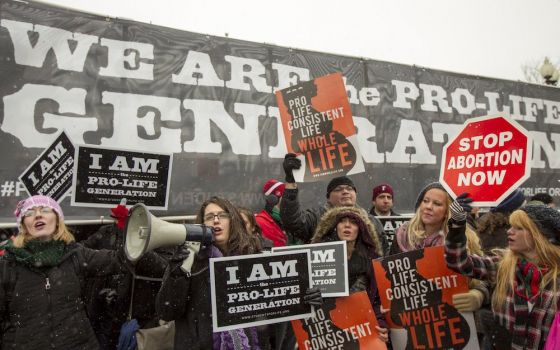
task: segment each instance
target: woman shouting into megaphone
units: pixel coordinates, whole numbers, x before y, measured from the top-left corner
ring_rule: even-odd
[[[214,243],[201,249],[194,259],[190,274],[185,272],[181,266],[190,253],[182,245],[169,263],[160,292],[156,301],[156,305],[160,318],[166,321],[175,320],[175,330],[174,349],[270,349],[269,341],[266,336],[266,329],[257,329],[253,327],[213,333],[210,285],[209,259],[215,257],[241,255],[259,253],[262,249],[257,237],[247,232],[242,218],[239,212],[228,200],[217,197],[213,197],[203,203],[197,215],[196,222],[213,228],[214,236]]]

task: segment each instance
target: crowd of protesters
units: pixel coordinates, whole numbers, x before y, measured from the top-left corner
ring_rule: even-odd
[[[213,244],[201,247],[186,271],[184,263],[193,252],[184,245],[151,251],[133,265],[123,254],[123,230],[128,211],[123,204],[111,210],[116,224],[103,227],[85,241],[77,243],[64,222],[64,213],[57,202],[46,196],[33,196],[21,201],[14,210],[19,232],[4,243],[5,253],[0,260],[0,313],[2,318],[1,349],[134,349],[133,334],[138,329],[155,327],[162,323],[175,321],[174,349],[267,349],[290,350],[298,347],[289,322],[217,332],[212,331],[209,258],[255,254],[285,245],[346,241],[349,293],[366,291],[378,322],[377,335],[391,348],[385,313],[391,311],[382,309],[371,261],[385,256],[437,246],[445,246],[447,266],[469,277],[469,291],[453,296],[453,305],[460,312],[476,312],[481,349],[544,349],[554,320],[559,318],[560,274],[560,216],[551,197],[541,194],[527,201],[521,190],[516,190],[501,203],[482,215],[474,215],[469,194],[462,194],[454,200],[438,182],[427,184],[418,194],[411,219],[398,228],[390,245],[378,217],[399,215],[394,210],[394,189],[388,182],[372,186],[372,208],[368,211],[357,204],[357,189],[350,176],[331,178],[326,187],[326,200],[323,206],[303,208],[298,198],[312,194],[300,193],[292,172],[302,165],[294,154],[287,154],[283,163],[285,182],[270,179],[263,185],[263,206],[254,213],[251,209],[238,207],[225,198],[213,197],[204,202],[197,213],[196,222],[213,228]],[[318,307],[323,301],[317,288],[306,290],[304,302]]]

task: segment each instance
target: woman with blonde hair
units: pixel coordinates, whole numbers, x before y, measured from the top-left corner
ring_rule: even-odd
[[[529,205],[513,212],[509,220],[511,226],[508,232],[508,248],[491,256],[481,256],[469,254],[466,248],[466,238],[463,226],[454,227],[447,236],[446,247],[446,259],[449,267],[461,273],[474,278],[486,279],[495,285],[492,301],[492,308],[496,321],[494,339],[500,339],[492,344],[497,348],[526,349],[538,350],[543,349],[552,323],[558,311],[560,291],[559,285],[560,261],[560,212],[543,205]]]
[[[117,252],[105,250],[95,251],[76,244],[73,236],[64,223],[64,215],[58,203],[50,197],[42,196],[33,196],[19,202],[14,213],[19,225],[19,232],[13,241],[9,241],[5,247],[6,253],[0,261],[1,280],[0,297],[0,314],[2,318],[2,348],[33,349],[99,349],[98,342],[87,317],[82,299],[82,283],[86,275],[108,275],[121,270],[121,264],[117,256]]]
[[[453,221],[451,207],[453,200],[439,182],[434,182],[427,185],[419,194],[415,206],[416,212],[410,221],[400,226],[396,231],[389,255],[430,247],[443,246],[450,227],[449,223]],[[454,306],[460,311],[465,312],[476,311],[485,303],[489,302],[490,294],[486,284],[472,280],[468,283],[471,288],[468,293],[460,293],[453,296]],[[482,255],[482,251],[477,234],[467,225],[466,231],[467,241],[467,248],[470,253]],[[466,214],[464,220],[466,221]]]
[[[451,218],[451,214],[450,207],[453,201],[442,185],[438,182],[429,183],[419,194],[415,206],[415,213],[409,222],[403,224],[397,229],[393,243],[390,250],[390,255],[426,247],[441,246],[444,244],[445,238],[449,230],[448,223]],[[468,244],[469,252],[481,255],[482,251],[479,238],[475,231],[468,225],[467,230]]]

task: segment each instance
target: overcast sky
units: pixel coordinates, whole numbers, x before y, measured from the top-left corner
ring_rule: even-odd
[[[284,0],[280,1],[230,0],[48,0],[47,2],[99,14],[126,18],[201,33],[235,38],[278,45],[414,65],[462,73],[516,80],[525,80],[521,67],[524,64],[540,64],[545,56],[549,56],[553,62],[560,63],[560,0],[390,0],[386,1],[366,0]]]

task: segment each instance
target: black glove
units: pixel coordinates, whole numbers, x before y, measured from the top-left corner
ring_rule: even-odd
[[[463,193],[457,197],[450,206],[451,218],[455,224],[462,225],[466,224],[467,213],[472,211],[472,207],[470,204],[473,200],[472,198],[468,198],[469,194],[467,193]]]
[[[293,175],[293,170],[295,169],[299,169],[301,166],[301,160],[298,159],[294,153],[288,153],[287,155],[286,153],[283,163],[283,167],[285,174],[285,182],[288,183],[296,183],[295,179]]]
[[[303,301],[304,303],[320,307],[323,303],[320,290],[317,287],[307,288]]]
[[[103,288],[99,293],[99,295],[108,307],[112,306],[116,300],[118,296],[116,290],[115,290],[111,288]]]
[[[350,294],[361,291],[367,290],[368,286],[368,281],[366,276],[363,275],[358,277],[352,285],[349,290]]]
[[[185,259],[189,258],[190,252],[185,244],[183,244],[178,246],[173,254],[169,260],[169,264],[168,267],[172,275],[176,276],[180,276],[184,274],[183,269],[182,271],[181,266]]]

